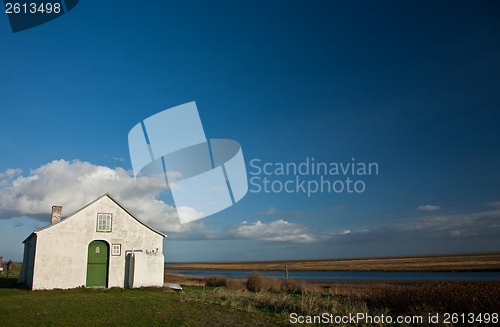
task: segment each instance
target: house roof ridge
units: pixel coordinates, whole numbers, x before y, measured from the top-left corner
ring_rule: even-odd
[[[167,235],[155,229],[144,222],[117,200],[109,193],[107,192],[90,202],[59,221],[37,229],[32,232],[23,242],[24,243],[31,238],[36,234],[41,231],[47,229],[60,223],[65,221],[75,215],[79,212],[85,209],[106,196],[133,218],[141,224],[152,231],[164,237],[167,237]]]

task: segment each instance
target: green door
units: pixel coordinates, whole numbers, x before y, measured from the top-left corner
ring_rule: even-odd
[[[86,284],[87,287],[107,287],[108,267],[108,255],[109,249],[107,243],[102,241],[94,241],[89,244],[88,251],[87,277]]]

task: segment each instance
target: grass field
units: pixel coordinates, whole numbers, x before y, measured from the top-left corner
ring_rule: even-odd
[[[479,313],[500,313],[500,282],[415,282],[411,284],[384,283],[361,285],[332,284],[325,287],[309,284],[303,281],[278,279],[255,274],[248,278],[229,278],[214,276],[195,280],[204,286],[184,287],[184,291],[178,292],[163,288],[119,289],[89,289],[83,288],[68,290],[30,291],[18,287],[15,281],[20,268],[14,268],[9,279],[4,276],[0,279],[0,319],[3,326],[289,326],[289,315],[293,312],[303,315],[316,315],[326,312],[337,316],[360,313],[375,315],[417,315],[426,316],[430,313],[456,312]],[[430,324],[423,322],[423,326],[453,326],[453,324]],[[380,324],[358,324],[362,326],[380,326]],[[394,324],[394,326],[413,326],[413,324]],[[483,320],[478,326],[486,325]],[[192,281],[189,276],[185,281]],[[345,327],[349,324],[338,324]]]
[[[237,310],[231,307],[206,302],[183,300],[183,297],[192,296],[192,293],[200,293],[197,289],[187,288],[181,293],[164,288],[118,289],[85,289],[38,291],[31,291],[18,288],[16,282],[16,277],[19,273],[19,269],[14,269],[10,278],[0,277],[0,319],[2,326],[279,326],[286,325],[282,318],[269,311],[253,311]]]
[[[486,253],[439,255],[396,257],[366,258],[343,259],[305,260],[277,261],[221,262],[166,263],[164,268],[169,269],[204,270],[257,270],[261,271],[270,270],[283,270],[286,264],[290,271],[500,271],[500,253]]]

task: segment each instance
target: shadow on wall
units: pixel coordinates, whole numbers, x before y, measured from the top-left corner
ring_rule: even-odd
[[[126,251],[125,256],[125,263],[124,282],[124,288],[128,288],[127,289],[131,288],[130,283],[130,273],[131,255],[131,251]]]

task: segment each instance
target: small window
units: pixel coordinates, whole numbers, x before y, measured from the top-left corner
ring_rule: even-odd
[[[111,232],[112,228],[112,214],[98,214],[97,221],[97,232]]]
[[[112,247],[112,255],[115,256],[120,256],[121,254],[121,244],[113,244]]]

